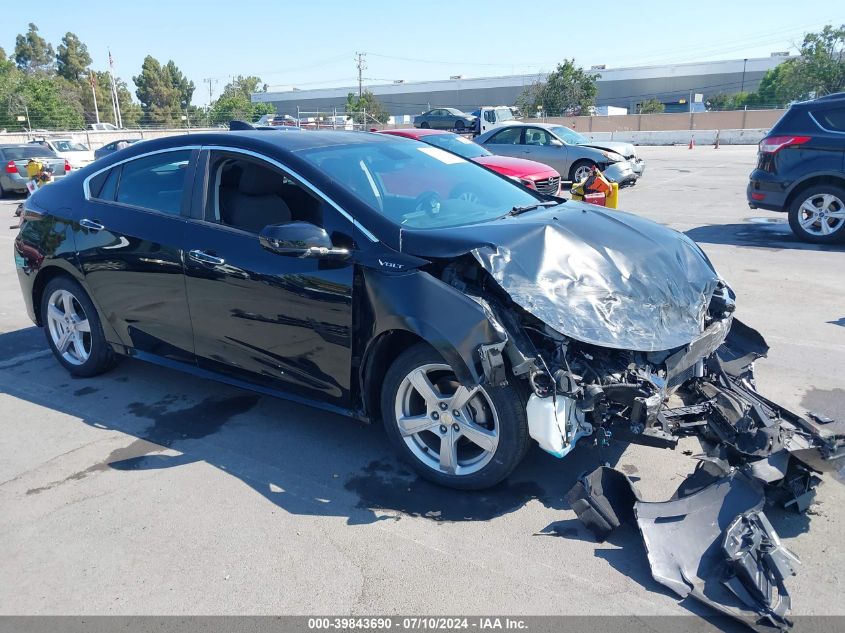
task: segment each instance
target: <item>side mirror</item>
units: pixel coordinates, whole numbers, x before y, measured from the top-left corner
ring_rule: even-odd
[[[563,142],[558,139],[557,139],[552,138],[550,142],[551,146],[558,147],[563,147]]]
[[[348,249],[334,248],[329,236],[323,228],[307,222],[294,221],[285,223],[265,226],[259,234],[259,242],[262,247],[273,253],[286,256],[305,258],[310,257],[322,257],[345,258],[350,254]]]

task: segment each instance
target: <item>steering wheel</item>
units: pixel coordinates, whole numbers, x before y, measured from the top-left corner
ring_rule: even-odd
[[[440,213],[441,205],[441,199],[439,194],[434,191],[425,191],[417,196],[414,201],[414,210],[420,212],[425,212],[426,216],[435,217]]]

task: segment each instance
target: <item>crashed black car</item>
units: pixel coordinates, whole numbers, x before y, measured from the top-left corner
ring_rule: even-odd
[[[381,418],[395,447],[423,476],[444,485],[468,489],[486,488],[504,479],[524,456],[532,438],[557,457],[565,457],[580,440],[604,442],[611,434],[671,445],[683,434],[697,433],[709,448],[707,464],[718,464],[732,481],[747,476],[798,505],[805,504],[819,472],[840,466],[844,434],[826,420],[804,418],[783,409],[755,391],[751,363],[767,351],[761,336],[734,318],[734,294],[696,244],[677,232],[632,215],[538,194],[460,157],[416,141],[366,133],[316,132],[293,134],[247,131],[174,137],[146,142],[120,151],[40,191],[27,201],[15,247],[18,272],[30,317],[41,326],[59,362],[75,375],[92,376],[109,369],[119,355],[128,355],[369,420]]]

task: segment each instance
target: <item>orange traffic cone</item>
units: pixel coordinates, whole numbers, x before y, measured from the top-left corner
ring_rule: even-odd
[[[690,150],[694,149],[695,145],[694,136],[691,136],[690,143],[689,141],[688,149]]]

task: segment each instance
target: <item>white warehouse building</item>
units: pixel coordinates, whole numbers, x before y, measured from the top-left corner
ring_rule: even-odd
[[[721,93],[731,94],[743,91],[750,92],[757,88],[764,74],[788,58],[788,53],[773,53],[770,57],[619,68],[595,68],[591,71],[599,74],[597,106],[616,106],[636,113],[638,104],[649,98],[656,98],[666,105],[666,111],[686,110],[690,95],[701,94],[705,100]],[[544,79],[545,75],[530,74],[474,78],[461,78],[415,82],[398,82],[366,86],[393,115],[406,115],[419,113],[435,107],[455,107],[469,112],[483,105],[513,105],[521,92],[536,81]],[[357,85],[334,88],[300,90],[294,87],[288,90],[252,94],[252,102],[272,102],[279,114],[296,115],[303,112],[319,112],[343,111],[348,93],[357,91]]]

